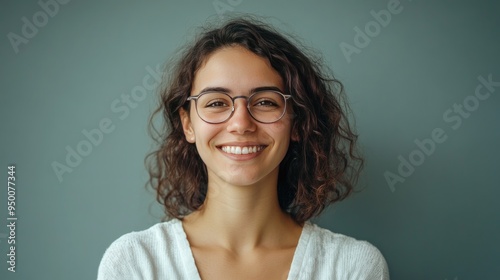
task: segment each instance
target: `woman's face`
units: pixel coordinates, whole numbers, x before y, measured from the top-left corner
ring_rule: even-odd
[[[291,128],[291,117],[287,112],[278,122],[267,124],[259,123],[252,118],[247,109],[245,99],[239,97],[235,102],[235,111],[231,118],[224,123],[216,124],[210,124],[203,121],[198,115],[195,108],[195,101],[191,101],[191,108],[189,112],[181,110],[181,117],[186,138],[188,142],[195,144],[199,154],[206,165],[208,173],[209,184],[229,184],[235,186],[245,186],[265,183],[276,184],[279,166],[289,147]],[[249,96],[254,89],[261,87],[275,87],[283,91],[283,82],[280,76],[270,65],[267,60],[239,46],[221,48],[209,56],[196,73],[192,88],[191,96],[197,95],[208,88],[224,88],[230,96]],[[243,154],[238,154],[240,148]]]

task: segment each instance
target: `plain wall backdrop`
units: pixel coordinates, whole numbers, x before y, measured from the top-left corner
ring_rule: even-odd
[[[0,279],[95,279],[99,262],[107,246],[122,234],[145,229],[161,220],[161,209],[154,201],[154,195],[143,187],[148,177],[143,161],[153,144],[146,131],[148,118],[156,103],[157,69],[196,33],[197,27],[236,12],[260,15],[281,30],[294,35],[321,54],[338,79],[344,83],[354,113],[366,164],[359,186],[364,190],[327,209],[315,222],[325,228],[371,242],[381,250],[388,262],[392,279],[500,279],[500,239],[499,198],[500,118],[500,6],[497,1],[406,0],[270,1],[259,0],[181,1],[95,1],[42,0],[38,1],[3,1],[0,13],[1,150],[0,161]],[[16,165],[16,273],[8,272],[9,236],[7,202],[7,171],[10,164]]]

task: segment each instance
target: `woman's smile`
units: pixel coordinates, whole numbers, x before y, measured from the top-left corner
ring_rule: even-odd
[[[261,151],[266,146],[242,146],[244,147],[238,146],[221,146],[220,149],[226,153],[238,155],[242,155],[253,154]]]
[[[261,153],[268,145],[249,144],[241,143],[242,144],[236,143],[232,143],[230,144],[224,144],[217,147],[225,157],[235,161],[246,161],[254,159],[258,157]]]

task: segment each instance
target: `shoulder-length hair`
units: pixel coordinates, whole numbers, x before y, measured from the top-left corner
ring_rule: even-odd
[[[230,20],[219,27],[203,31],[191,44],[184,48],[171,68],[167,69],[160,95],[160,105],[153,113],[149,121],[151,134],[153,129],[157,134],[154,138],[160,146],[145,158],[150,177],[147,184],[155,190],[157,201],[163,205],[166,216],[180,218],[199,208],[205,200],[208,180],[206,167],[198,153],[195,146],[187,142],[184,135],[179,112],[181,108],[188,110],[190,105],[187,101],[197,71],[210,54],[223,47],[239,45],[268,60],[283,80],[286,94],[292,95],[292,103],[294,113],[292,133],[298,141],[291,141],[288,151],[280,165],[277,190],[280,208],[300,223],[320,214],[328,205],[346,198],[352,192],[363,164],[363,160],[359,155],[356,144],[357,136],[349,125],[348,110],[342,83],[333,77],[319,59],[298,48],[299,43],[295,43],[270,26],[256,19],[244,17]],[[154,115],[162,114],[164,123],[158,131],[154,124]]]

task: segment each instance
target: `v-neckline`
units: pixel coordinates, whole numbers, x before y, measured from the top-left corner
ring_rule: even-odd
[[[177,234],[173,235],[177,238],[177,243],[187,279],[201,280],[201,277],[196,266],[194,256],[182,224],[182,221],[178,219],[174,219],[174,228]],[[298,279],[309,241],[313,225],[308,221],[306,221],[303,227],[296,247],[294,253],[290,269],[286,280],[294,280]]]

